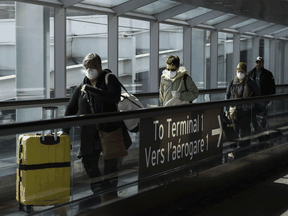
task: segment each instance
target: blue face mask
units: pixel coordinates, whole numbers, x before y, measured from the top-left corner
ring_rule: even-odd
[[[95,79],[98,75],[98,71],[96,69],[88,68],[89,69],[85,70],[86,75],[91,81],[91,79]]]

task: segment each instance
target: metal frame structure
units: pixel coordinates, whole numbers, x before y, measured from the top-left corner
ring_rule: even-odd
[[[161,12],[160,8],[157,13],[149,12],[137,12],[138,8],[142,8],[154,4],[160,4],[165,3],[154,0],[145,0],[141,1],[135,0],[130,0],[120,4],[107,7],[97,4],[97,1],[77,0],[16,0],[16,1],[35,4],[45,6],[55,7],[55,44],[56,49],[54,50],[56,79],[55,80],[55,97],[64,97],[65,93],[66,67],[65,55],[66,45],[66,35],[65,31],[66,11],[68,9],[93,12],[108,16],[108,46],[109,66],[112,71],[118,71],[118,17],[124,17],[134,19],[142,20],[150,22],[150,91],[158,91],[159,80],[158,76],[159,56],[159,23],[164,23],[179,26],[183,26],[185,33],[184,44],[185,62],[186,66],[191,67],[187,65],[191,45],[186,36],[190,37],[188,33],[189,29],[198,28],[211,31],[211,74],[206,74],[206,82],[208,88],[217,88],[217,68],[218,36],[215,35],[220,31],[228,33],[234,34],[236,43],[233,48],[238,52],[234,52],[233,63],[235,67],[239,57],[238,41],[241,35],[253,36],[253,46],[259,49],[259,38],[265,38],[275,40],[279,40],[288,41],[288,33],[287,26],[280,24],[276,24],[267,27],[259,31],[251,32],[251,31],[270,23],[263,20],[259,20],[236,29],[228,28],[234,25],[243,23],[252,17],[235,14],[234,18],[229,18],[214,25],[208,25],[204,23],[227,14],[221,10],[215,10],[214,6],[211,11],[189,19],[189,18],[182,20],[174,17],[184,13],[191,13],[203,4],[193,4],[193,2],[173,0],[173,3],[165,2],[166,5]],[[273,61],[273,53],[270,53],[271,66],[275,65],[275,58]],[[254,49],[253,58],[260,53]],[[275,47],[273,41],[271,48]],[[285,62],[286,69],[288,62]]]
[[[56,98],[65,97],[66,93],[66,9],[64,8],[55,8],[55,13],[54,17],[55,21],[54,30],[54,38],[55,48],[54,52],[55,72],[54,86],[55,88],[55,96]]]
[[[132,18],[134,19],[149,20],[151,21],[156,20],[159,22],[163,22],[168,19],[171,22],[177,24],[179,20],[173,19],[173,17],[179,14],[192,10],[200,6],[193,5],[193,3],[189,4],[185,4],[183,3],[169,9],[153,15],[140,13],[135,12],[134,10],[153,3],[158,0],[142,0],[144,1],[131,0],[123,3],[119,5],[116,5],[110,8],[105,7],[94,4],[86,4],[84,0],[24,0],[15,0],[21,2],[30,3],[34,4],[59,8],[63,7],[69,9],[74,9],[92,11],[96,13],[108,15],[113,14],[117,16],[122,16]],[[201,24],[207,21],[226,14],[225,12],[214,10],[203,14],[191,19],[185,20],[182,24],[192,27],[196,27]],[[219,31],[228,28],[233,25],[239,23],[243,22],[251,17],[238,16],[231,19],[224,21],[221,23],[217,24],[215,29]],[[268,22],[259,20],[251,24],[248,24],[236,30],[236,32],[242,34],[248,33],[249,31]],[[262,30],[256,35],[261,36],[272,35],[273,39],[273,33],[282,29],[284,30],[288,26],[280,25],[276,25]],[[284,31],[282,35],[280,31],[277,35],[277,37],[281,34],[281,38],[275,38],[276,39],[288,40],[286,37],[288,36],[288,32]],[[230,29],[231,33],[235,33],[235,30]]]

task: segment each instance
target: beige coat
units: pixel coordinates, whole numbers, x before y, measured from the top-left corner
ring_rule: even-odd
[[[187,72],[185,67],[180,67],[178,71],[168,71],[165,69],[162,73],[160,84],[159,95],[160,106],[163,106],[166,102],[172,98],[172,96],[171,92],[177,90],[183,77]],[[192,101],[196,99],[199,95],[199,92],[197,87],[194,82],[190,76],[187,76],[186,82],[187,90],[189,91],[186,91],[184,83],[181,87],[180,92],[180,99],[183,100],[188,101]]]

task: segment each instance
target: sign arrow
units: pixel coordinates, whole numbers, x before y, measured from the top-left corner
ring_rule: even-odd
[[[221,118],[220,120],[220,115],[218,115],[218,120],[220,128],[214,129],[212,129],[212,136],[216,135],[220,135],[219,136],[217,147],[217,149],[220,145],[221,140],[223,131],[222,127]]]

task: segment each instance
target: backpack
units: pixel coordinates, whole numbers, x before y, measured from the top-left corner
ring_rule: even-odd
[[[117,108],[119,112],[125,111],[136,110],[144,108],[144,107],[137,97],[136,97],[132,94],[129,93],[119,80],[118,81],[121,86],[126,92],[121,94],[121,97],[119,103],[117,104]],[[136,119],[129,119],[123,120],[128,130],[131,132],[137,133],[139,130],[139,125],[140,119],[138,118]],[[108,84],[108,78],[111,73],[107,73],[105,76],[105,81],[106,87]]]

